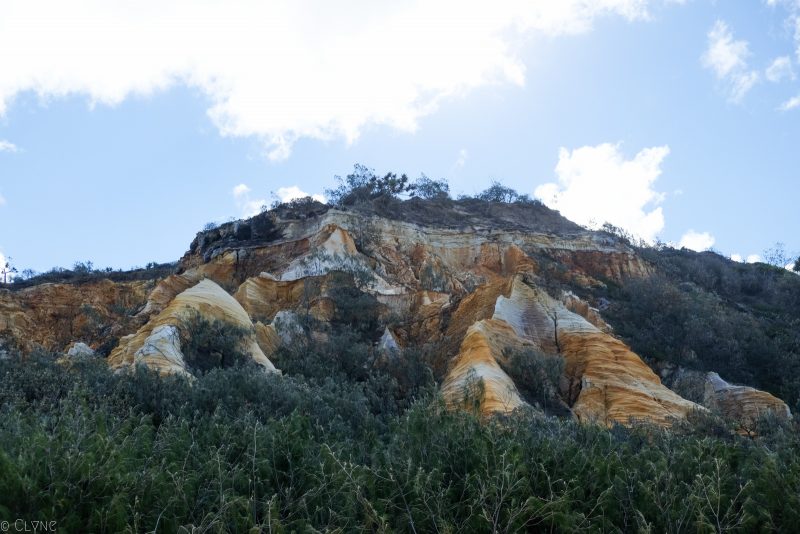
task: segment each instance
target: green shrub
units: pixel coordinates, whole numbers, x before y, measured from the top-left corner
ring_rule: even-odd
[[[332,320],[334,327],[359,334],[365,339],[375,341],[381,334],[380,314],[381,306],[375,296],[360,289],[354,285],[352,275],[342,272],[343,276],[333,279],[332,286],[328,291],[328,295],[335,304],[335,310]]]
[[[477,199],[486,202],[509,203],[539,203],[539,200],[533,200],[526,194],[520,194],[515,190],[505,186],[498,182],[493,180],[491,186],[474,197]]]
[[[541,407],[549,413],[556,413],[563,414],[564,410],[559,395],[559,386],[565,365],[563,357],[559,355],[548,355],[532,349],[522,350],[512,350],[508,349],[504,351],[501,366],[511,378],[525,401]]]
[[[179,328],[181,335],[181,348],[188,368],[193,371],[202,373],[218,367],[228,367],[246,362],[249,358],[247,354],[243,349],[243,344],[246,337],[253,334],[248,329],[220,320],[210,320],[193,309],[181,322]]]
[[[773,273],[774,268],[766,265],[754,266],[731,265],[735,269],[747,267],[739,275],[724,269],[713,275],[716,260],[711,258],[707,269],[694,275],[694,268],[705,264],[679,263],[669,269],[680,269],[678,274],[667,275],[662,272],[642,279],[632,279],[608,294],[611,304],[604,312],[605,318],[636,352],[646,358],[672,362],[691,369],[717,372],[728,381],[750,385],[770,392],[787,401],[790,406],[796,406],[800,397],[800,382],[796,378],[800,372],[800,317],[796,314],[793,295],[800,297],[800,280],[791,280],[797,276],[782,269],[783,273]],[[764,283],[761,297],[747,296],[749,276]],[[773,284],[784,288],[785,292],[776,293]]]
[[[386,373],[375,369],[365,377],[308,379],[300,374],[270,375],[250,365],[213,369],[191,383],[179,377],[161,377],[142,368],[130,374],[114,374],[99,360],[64,368],[54,363],[54,356],[40,354],[32,358],[0,360],[0,520],[11,521],[21,517],[56,522],[60,531],[101,532],[276,531],[540,532],[717,532],[794,531],[800,519],[800,434],[795,423],[762,421],[762,435],[746,439],[705,412],[696,414],[695,425],[681,424],[670,431],[644,426],[607,428],[520,411],[490,420],[465,411],[446,409],[440,397],[424,393],[400,407],[387,404]]]
[[[357,398],[335,390],[253,372],[245,366],[207,372],[190,388],[149,374],[120,376],[98,371],[87,381],[85,372],[62,371],[77,387],[63,394],[58,405],[3,403],[0,424],[0,518],[33,517],[54,521],[65,531],[176,531],[196,529],[229,532],[259,530],[544,531],[690,531],[725,528],[735,531],[792,530],[799,517],[800,465],[793,451],[799,441],[791,428],[770,448],[733,436],[720,439],[646,429],[606,429],[520,413],[494,421],[481,421],[468,413],[446,410],[440,400],[424,400],[379,424],[380,415],[367,416]],[[148,395],[161,383],[172,396],[158,422],[146,407],[124,393],[143,388]],[[36,381],[49,362],[3,363],[3,370]],[[3,386],[14,391],[16,382],[6,381]]]
[[[411,192],[412,196],[427,200],[436,199],[444,199],[449,198],[449,185],[446,180],[436,180],[429,178],[423,174],[411,185]]]
[[[409,182],[409,178],[404,174],[400,176],[390,172],[381,177],[375,174],[373,169],[369,169],[365,165],[355,164],[353,172],[345,177],[335,176],[338,185],[336,189],[326,190],[326,195],[333,205],[347,206],[385,198],[394,198],[401,194],[409,192],[411,188]]]

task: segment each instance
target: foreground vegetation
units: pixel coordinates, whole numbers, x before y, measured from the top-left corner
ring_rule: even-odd
[[[53,521],[65,532],[271,532],[318,531],[499,532],[531,531],[714,532],[796,531],[800,520],[800,428],[769,417],[758,422],[749,438],[734,434],[735,424],[702,413],[668,431],[645,426],[607,428],[577,423],[529,409],[483,422],[471,411],[447,411],[435,388],[447,361],[427,346],[387,355],[375,349],[383,329],[377,299],[362,290],[368,276],[351,268],[331,278],[328,291],[336,305],[329,326],[315,325],[308,309],[321,292],[310,264],[297,338],[271,358],[285,376],[267,375],[235,347],[245,331],[191,316],[183,327],[182,347],[195,380],[157,376],[141,368],[132,374],[112,374],[101,358],[56,365],[53,354],[11,355],[0,362],[0,521]],[[769,265],[740,265],[714,254],[641,247],[638,251],[654,269],[653,276],[619,286],[612,281],[588,291],[551,276],[552,290],[573,289],[598,307],[620,335],[649,361],[720,373],[729,380],[758,386],[784,397],[796,413],[800,404],[800,277]],[[497,183],[473,198],[450,199],[446,182],[387,174],[382,178],[359,166],[328,195],[339,210],[367,209],[421,223],[463,225],[464,213],[486,225],[557,233],[579,229],[542,205]],[[519,386],[523,397],[549,414],[569,416],[557,388],[564,361],[531,351],[507,354],[503,367]],[[155,265],[129,273],[98,271],[88,262],[14,283],[14,287],[53,281],[76,283],[115,276],[122,280],[158,278],[173,272],[177,265]],[[232,232],[211,229],[196,241],[201,251],[224,240],[273,240],[278,232],[267,212]],[[313,216],[327,207],[305,198],[280,206],[293,219]],[[360,250],[368,250],[374,229],[366,225],[353,233]],[[543,269],[562,267],[552,258],[536,257]],[[434,291],[441,284],[433,275],[424,281]]]
[[[800,433],[773,423],[755,440],[736,437],[705,421],[668,432],[645,427],[604,429],[524,412],[485,423],[471,414],[447,411],[423,380],[410,389],[386,387],[396,379],[379,369],[352,376],[344,366],[334,366],[333,378],[324,379],[307,360],[308,375],[269,376],[247,365],[218,369],[201,376],[193,385],[183,379],[162,379],[142,370],[132,375],[113,375],[101,360],[78,363],[67,370],[42,355],[21,363],[13,358],[0,363],[0,519],[56,520],[60,530],[78,532],[215,532],[336,530],[341,531],[477,532],[486,531],[646,531],[661,532],[793,530],[800,520]]]

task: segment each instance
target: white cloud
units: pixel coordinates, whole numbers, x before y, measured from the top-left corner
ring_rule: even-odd
[[[232,193],[236,204],[242,218],[249,218],[261,212],[262,206],[266,205],[267,201],[263,198],[255,199],[251,199],[250,193],[251,191],[250,187],[242,183],[233,188]]]
[[[5,198],[1,193],[0,196],[0,206],[2,206],[6,204],[7,202]]]
[[[467,149],[461,148],[459,152],[458,158],[454,166],[457,169],[463,168],[467,161],[469,156]]]
[[[792,8],[790,7],[800,6],[800,0],[766,0],[766,4],[770,6],[770,7],[774,7],[779,5],[783,5]]]
[[[788,111],[800,107],[800,95],[793,97],[781,104],[782,105],[778,108],[783,111]]]
[[[767,0],[767,4],[773,7],[782,6],[787,12],[785,23],[788,28],[793,28],[793,35],[795,47],[796,61],[800,62],[800,0]],[[784,103],[779,109],[784,110],[791,109],[800,105],[800,95]],[[792,70],[790,78],[794,81],[795,75]],[[791,61],[787,56],[787,58],[791,67]]]
[[[747,59],[750,54],[748,42],[743,40],[734,40],[732,32],[724,21],[718,20],[708,33],[708,47],[702,57],[703,65],[714,72],[718,80],[726,84],[728,99],[733,102],[740,102],[747,93],[760,79],[758,72],[748,69]]]
[[[656,206],[664,200],[664,194],[653,190],[653,184],[661,173],[661,164],[670,151],[668,146],[645,148],[628,161],[617,145],[607,143],[594,146],[586,146],[569,151],[565,148],[560,148],[559,161],[555,169],[559,183],[549,183],[536,187],[534,195],[550,207],[558,210],[569,219],[584,225],[598,225],[608,221],[652,243],[664,226],[663,210]]]
[[[784,56],[774,59],[765,72],[765,76],[770,82],[777,83],[785,79],[795,79],[795,75],[792,66],[791,58],[788,56]]]
[[[735,71],[747,67],[746,59],[749,54],[749,44],[745,41],[734,41],[730,30],[725,22],[718,20],[708,34],[708,48],[703,57],[703,61],[706,67],[712,69],[719,78],[723,78]]]
[[[734,75],[730,81],[730,88],[729,99],[733,102],[740,102],[744,97],[760,79],[760,75],[755,71],[750,71]]]
[[[14,144],[6,140],[0,140],[0,152],[12,152],[10,153],[18,152],[18,147]]]
[[[699,233],[691,229],[683,235],[679,241],[679,245],[681,248],[685,248],[700,252],[708,250],[713,246],[715,239],[710,233],[706,232]]]
[[[232,195],[233,193],[234,198],[240,198],[246,195],[251,191],[250,187],[245,184],[239,184],[233,188]]]
[[[763,261],[760,255],[756,254],[751,254],[744,257],[740,254],[736,253],[731,255],[730,259],[737,262],[754,263],[762,262]]]
[[[794,37],[797,48],[796,53],[799,62],[800,60],[800,2],[794,7],[794,13],[791,18],[794,22],[795,30]]]
[[[291,186],[278,188],[275,193],[281,202],[288,202],[292,200],[308,197],[312,197],[313,199],[323,203],[327,202],[325,196],[320,194],[309,194],[303,191],[297,186]]]
[[[365,125],[376,124],[413,132],[420,118],[433,112],[441,101],[485,85],[498,83],[525,84],[525,69],[519,54],[522,43],[532,32],[554,36],[587,32],[597,17],[615,15],[630,20],[647,20],[649,0],[500,0],[491,3],[474,0],[408,1],[349,0],[334,3],[323,0],[279,0],[268,2],[249,0],[194,0],[115,2],[100,0],[4,0],[0,12],[0,116],[18,93],[31,90],[44,99],[85,94],[93,104],[117,104],[133,94],[148,95],[180,84],[199,89],[210,101],[209,115],[223,136],[258,136],[273,159],[286,158],[298,137],[355,140]]]

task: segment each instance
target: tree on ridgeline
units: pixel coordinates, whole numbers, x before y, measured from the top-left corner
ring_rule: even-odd
[[[0,274],[2,274],[4,284],[7,284],[10,278],[13,278],[14,274],[18,272],[16,268],[12,264],[11,262],[13,258],[9,257],[5,262],[5,263],[0,271]]]

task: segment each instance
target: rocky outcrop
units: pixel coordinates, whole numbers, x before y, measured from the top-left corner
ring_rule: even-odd
[[[770,413],[780,418],[787,419],[792,417],[788,406],[781,400],[766,392],[746,386],[729,384],[716,373],[710,372],[705,375],[704,405],[738,422],[746,427],[752,427],[759,418]]]
[[[610,334],[613,330],[603,319],[599,310],[591,306],[571,292],[564,292],[561,297],[561,301],[568,310],[581,316],[594,326],[600,330]]]
[[[171,275],[160,281],[147,297],[147,302],[138,315],[147,318],[162,311],[177,295],[199,282],[203,277],[197,269],[179,275]]]
[[[368,261],[374,273],[392,288],[412,288],[463,294],[495,277],[508,276],[520,270],[536,270],[538,255],[566,266],[570,277],[588,284],[602,283],[595,278],[601,277],[618,282],[632,276],[645,276],[652,269],[621,241],[564,223],[569,232],[559,235],[526,228],[522,220],[491,227],[486,219],[466,212],[463,225],[458,227],[429,226],[336,209],[328,209],[315,217],[282,220],[276,216],[269,221],[274,231],[271,240],[233,239],[233,227],[217,229],[198,235],[190,250],[180,261],[180,270],[186,272],[196,269],[225,287],[266,272],[281,280],[289,280],[326,271],[322,252],[366,260],[367,254],[374,262]]]
[[[577,419],[608,424],[615,422],[626,424],[634,420],[645,420],[665,426],[686,416],[697,405],[682,398],[664,386],[657,375],[622,342],[604,332],[581,316],[568,310],[563,303],[553,298],[518,274],[496,298],[491,319],[483,319],[471,326],[442,389],[452,404],[457,403],[458,390],[468,377],[485,378],[486,399],[482,406],[484,412],[507,411],[520,405],[521,401],[512,381],[497,363],[503,359],[503,350],[530,347],[545,353],[561,355],[565,361],[565,376],[561,385],[565,398]]]
[[[29,310],[24,307],[20,298],[9,290],[0,290],[0,332],[5,339],[4,344],[10,345],[24,342],[25,339],[32,339],[36,326]],[[43,339],[47,334],[39,335],[39,339]],[[55,337],[56,333],[51,330],[51,336]],[[32,347],[26,347],[28,350]]]
[[[450,406],[471,405],[486,415],[525,406],[530,384],[516,383],[507,359],[508,351],[538,353],[564,359],[564,374],[555,388],[576,419],[608,425],[643,419],[666,427],[701,404],[751,417],[766,409],[788,414],[785,404],[766,393],[708,378],[704,394],[688,399],[671,390],[615,333],[603,318],[604,302],[591,304],[579,298],[607,285],[620,286],[653,273],[654,268],[624,241],[608,234],[591,232],[534,203],[506,205],[468,201],[451,201],[443,212],[435,204],[409,200],[402,215],[333,208],[316,203],[280,208],[245,221],[232,222],[197,235],[175,274],[160,280],[120,283],[97,281],[85,284],[45,284],[14,292],[0,290],[0,336],[22,341],[28,350],[39,345],[59,352],[78,339],[94,350],[104,341],[122,336],[107,361],[116,370],[143,364],[159,372],[191,375],[184,351],[191,335],[184,323],[193,314],[245,330],[240,349],[266,370],[274,370],[270,358],[301,335],[313,340],[325,339],[327,324],[342,319],[337,295],[367,293],[370,312],[378,316],[370,339],[381,358],[401,357],[405,347],[432,345],[434,374],[442,378],[442,391]]]
[[[671,362],[655,362],[654,367],[675,392],[696,402],[715,413],[734,421],[745,431],[754,428],[754,424],[763,416],[771,414],[781,419],[788,419],[792,417],[789,407],[780,399],[767,392],[746,386],[730,384],[714,372],[704,372],[683,367]]]
[[[191,332],[187,331],[186,322],[195,313],[210,321],[221,321],[243,329],[249,332],[243,339],[239,348],[255,362],[270,371],[276,370],[258,344],[255,328],[249,316],[237,301],[211,280],[206,279],[177,295],[168,306],[150,320],[135,333],[121,339],[119,345],[113,350],[108,359],[110,367],[117,369],[129,368],[141,364],[153,369],[162,374],[191,374],[181,348],[181,337],[191,336]]]
[[[82,342],[75,342],[69,347],[67,351],[56,360],[57,363],[66,367],[70,367],[77,363],[98,359],[98,354],[86,344]]]
[[[65,354],[68,359],[86,359],[98,357],[97,356],[96,352],[83,342],[76,342],[71,345]]]
[[[115,282],[105,279],[81,283],[46,283],[14,291],[0,290],[0,335],[12,338],[27,352],[37,347],[61,353],[73,341],[80,339],[96,349],[105,343],[138,328],[135,316],[144,306],[148,295],[155,285],[154,281]]]
[[[512,379],[504,372],[499,363],[503,350],[515,346],[523,345],[509,324],[501,320],[487,319],[476,323],[469,328],[458,353],[442,387],[443,395],[450,406],[476,408],[485,415],[497,412],[509,412],[525,404]]]
[[[667,426],[685,417],[690,412],[698,408],[696,404],[681,397],[663,385],[657,375],[634,353],[624,343],[600,331],[582,331],[572,332],[566,327],[559,333],[561,349],[566,361],[567,396],[570,400],[574,398],[573,411],[581,421],[595,421],[607,424],[617,422],[625,424],[635,421],[642,421]]]
[[[307,313],[320,320],[328,320],[332,313],[332,304],[321,296],[328,283],[328,278],[324,276],[311,276],[296,280],[286,281],[277,280],[266,272],[258,276],[249,278],[239,286],[234,297],[252,318],[266,323],[271,322],[280,310],[298,310]]]
[[[393,332],[387,327],[386,327],[378,343],[378,350],[383,354],[391,356],[397,355],[401,349]]]

